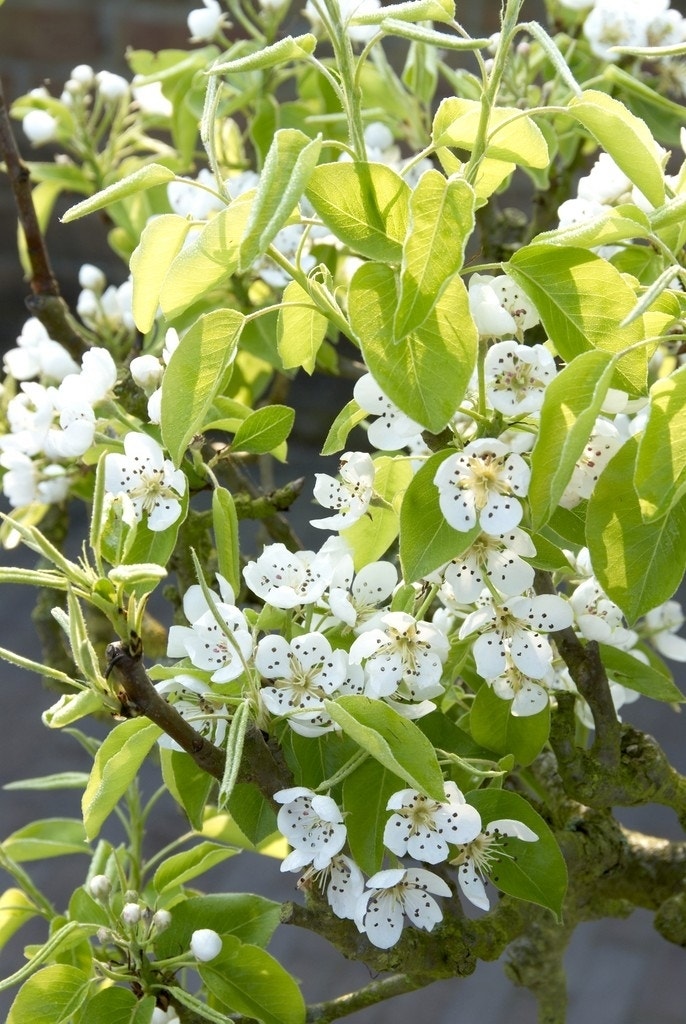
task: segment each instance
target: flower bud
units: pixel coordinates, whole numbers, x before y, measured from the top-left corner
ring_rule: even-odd
[[[187,23],[191,36],[191,41],[198,41],[213,40],[223,21],[222,10],[217,0],[203,0],[205,8],[191,10],[187,18]]]
[[[79,64],[72,69],[70,76],[70,78],[84,88],[90,88],[94,80],[94,72],[92,66],[85,64]]]
[[[151,355],[142,355],[131,360],[130,367],[131,375],[136,384],[148,394],[152,392],[158,385],[162,376],[163,368],[158,358]]]
[[[157,932],[161,932],[168,928],[171,922],[172,917],[170,912],[168,910],[160,909],[155,912],[152,918],[152,926]]]
[[[119,75],[103,70],[96,74],[95,79],[100,95],[106,100],[115,102],[127,96],[129,89],[129,84],[127,80]]]
[[[193,932],[191,937],[190,948],[192,953],[196,959],[202,962],[206,962],[212,960],[220,953],[222,946],[222,939],[216,931],[209,929],[200,929]]]
[[[135,925],[140,921],[141,915],[141,906],[137,903],[129,902],[124,905],[121,914],[121,918],[124,923],[128,925]]]
[[[92,877],[88,885],[90,893],[96,900],[106,900],[110,894],[112,887],[110,880],[103,873]]]
[[[97,267],[89,263],[85,263],[80,267],[78,278],[80,287],[94,292],[99,294],[104,290],[106,283],[106,279],[104,273]]]
[[[28,112],[23,119],[22,126],[24,133],[32,144],[37,145],[42,145],[54,139],[56,135],[58,122],[55,118],[46,111],[38,109],[35,109]]]

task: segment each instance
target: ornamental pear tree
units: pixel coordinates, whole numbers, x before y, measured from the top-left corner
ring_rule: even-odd
[[[89,773],[20,781],[25,789],[74,784],[82,791],[82,818],[33,821],[1,842],[0,943],[37,918],[44,935],[0,986],[14,993],[8,1024],[192,1024],[255,1020],[268,1024],[325,1023],[438,980],[465,977],[505,953],[513,979],[536,994],[541,1022],[565,1021],[564,949],[579,923],[647,908],[664,940],[686,946],[685,844],[637,833],[619,822],[621,808],[661,804],[686,823],[686,782],[655,740],[631,724],[633,702],[655,700],[677,710],[683,698],[671,670],[686,658],[679,590],[686,564],[686,158],[686,20],[666,3],[548,0],[548,23],[527,20],[523,0],[504,0],[498,34],[472,38],[450,0],[207,1],[189,13],[186,50],[128,51],[129,78],[78,64],[58,95],[42,86],[0,105],[4,184],[16,197],[20,258],[31,286],[30,317],[4,359],[0,464],[5,505],[0,542],[33,554],[33,567],[1,567],[0,583],[35,586],[42,655],[1,654],[55,691],[43,725],[68,731],[89,752]],[[298,982],[267,949],[274,930],[304,927],[368,967],[371,981],[346,996],[307,1006]],[[62,224],[85,218],[123,263],[117,285],[85,254],[74,309],[62,297],[44,240],[58,200]],[[293,899],[282,905],[257,893],[205,891],[203,875],[243,849],[271,854],[274,871],[292,872]],[[330,406],[309,477],[293,476],[288,450],[308,407],[291,396],[295,379],[306,397],[336,377],[345,401]],[[84,866],[79,886],[54,907],[32,877],[30,860],[74,854]],[[179,806],[179,836],[153,853],[143,844],[160,792]],[[155,771],[160,791],[144,804],[138,782],[143,767]],[[316,542],[301,544],[297,524],[310,521]],[[111,839],[111,819],[122,822],[129,841]]]

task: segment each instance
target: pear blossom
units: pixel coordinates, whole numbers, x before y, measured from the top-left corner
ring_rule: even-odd
[[[218,0],[203,0],[204,7],[191,10],[187,17],[187,24],[192,42],[211,41],[226,21],[226,17]]]
[[[224,699],[213,691],[203,680],[189,674],[181,673],[155,684],[156,691],[172,703],[176,711],[204,738],[219,746],[223,745],[228,725],[228,718]],[[165,732],[158,739],[159,746],[168,749],[181,751],[180,745]]]
[[[260,698],[268,711],[277,716],[288,715],[289,726],[300,735],[315,736],[334,729],[334,724],[324,710],[323,701],[337,693],[362,693],[364,689],[364,674],[359,665],[349,666],[345,650],[332,650],[330,642],[322,633],[312,632],[300,636],[289,643],[282,635],[271,635],[263,638],[257,646],[254,662],[262,677],[276,684],[260,689]]]
[[[495,343],[487,352],[484,363],[484,368],[487,398],[492,407],[506,416],[513,417],[537,412],[541,409],[547,385],[556,375],[555,361],[550,352],[542,345],[526,346],[511,340]]]
[[[218,188],[217,181],[214,174],[208,168],[201,168],[198,173],[196,179],[184,178],[170,182],[167,186],[167,195],[169,203],[174,213],[194,221],[206,221],[215,213],[224,208],[227,203],[217,194]]]
[[[335,572],[328,594],[329,609],[334,617],[359,633],[373,627],[377,622],[398,583],[398,570],[394,564],[384,560],[367,563],[353,578],[351,557],[349,579],[342,578],[339,569]]]
[[[645,615],[640,632],[659,653],[670,660],[682,662],[686,661],[686,638],[676,635],[677,631],[683,626],[685,620],[681,604],[674,600],[668,600]]]
[[[105,290],[106,284],[106,278],[101,269],[90,263],[81,264],[78,275],[78,279],[81,289],[91,291],[97,294],[101,294]]]
[[[665,8],[668,2],[658,0],[650,6],[650,15],[646,15],[646,7],[643,0],[599,0],[584,22],[583,31],[590,45],[592,52],[601,59],[611,62],[616,62],[620,56],[611,49],[615,46],[645,46],[647,42],[646,33],[646,23],[660,7]]]
[[[39,465],[27,455],[17,450],[9,449],[0,453],[0,463],[6,470],[2,477],[2,489],[11,506],[15,508],[22,507],[37,502],[45,504],[58,504],[66,498],[69,490],[70,478],[63,466],[56,464]]]
[[[184,473],[179,469],[175,469],[172,462],[165,458],[162,447],[149,435],[137,432],[129,432],[124,439],[124,454],[110,453],[105,456],[105,491],[113,496],[122,498],[134,521],[141,521],[145,512],[149,529],[154,532],[165,530],[178,519],[182,511],[180,499],[185,493],[187,481]]]
[[[129,83],[123,76],[104,70],[100,70],[95,76],[95,83],[100,94],[103,98],[111,102],[116,102],[127,97],[129,93]]]
[[[304,889],[314,885],[323,892],[334,914],[341,919],[354,919],[357,903],[364,890],[364,878],[362,872],[352,859],[343,854],[338,854],[332,857],[328,865],[317,871],[312,865],[307,867],[298,882],[298,889]]]
[[[275,793],[274,798],[281,806],[277,815],[277,827],[293,848],[281,864],[281,872],[299,870],[311,864],[316,871],[328,867],[333,857],[340,852],[346,841],[347,832],[340,809],[331,797],[317,794],[305,787],[296,786]]]
[[[622,611],[605,593],[596,578],[591,576],[576,587],[569,599],[574,615],[577,627],[582,636],[588,639],[624,649],[632,647],[638,639],[636,632],[625,627]]]
[[[370,374],[365,374],[356,381],[352,394],[362,410],[377,417],[370,425],[367,436],[371,445],[380,450],[396,450],[405,447],[421,435],[422,426],[401,411],[385,394]]]
[[[513,717],[529,717],[539,713],[549,706],[550,700],[548,691],[543,684],[552,685],[553,670],[552,665],[546,674],[542,679],[536,680],[530,678],[521,671],[514,662],[511,656],[506,654],[506,666],[501,675],[487,680],[493,691],[499,698],[512,702],[510,710]]]
[[[189,657],[193,666],[212,672],[211,681],[218,683],[229,682],[238,677],[244,671],[246,662],[252,655],[253,642],[251,633],[244,615],[235,605],[233,589],[221,574],[217,574],[221,597],[210,591],[212,608],[208,602],[202,588],[198,585],[193,585],[184,593],[183,610],[191,626],[171,625],[168,634],[167,656],[171,658]]]
[[[180,1024],[180,1019],[173,1006],[169,1006],[166,1011],[159,1007],[155,1007],[149,1024]]]
[[[468,443],[463,451],[447,457],[440,465],[434,477],[434,482],[439,492],[439,504],[446,521],[455,529],[466,532],[478,524],[487,534],[502,535],[518,525],[523,515],[523,507],[518,498],[527,495],[531,471],[521,456],[511,452],[501,441],[485,438]]]
[[[449,648],[447,637],[431,623],[417,620],[406,612],[387,612],[381,616],[376,627],[368,629],[356,638],[350,648],[350,660],[352,664],[364,663],[367,680],[367,693],[374,697],[397,697],[404,700],[419,701],[439,695],[444,689],[441,682],[442,670]]]
[[[307,604],[313,604],[321,598],[330,581],[332,571],[330,559],[325,554],[306,551],[290,552],[281,542],[266,546],[257,560],[248,562],[243,571],[245,582],[254,593],[266,603],[278,608],[288,609]]]
[[[195,958],[201,962],[207,962],[217,957],[222,950],[222,940],[218,933],[211,929],[199,929],[192,932],[190,943],[190,949]]]
[[[573,614],[570,603],[556,595],[542,595],[531,598],[515,597],[499,606],[491,602],[468,615],[459,630],[460,640],[478,631],[472,648],[478,673],[485,679],[493,679],[503,674],[508,668],[508,655],[522,674],[536,680],[544,678],[549,671],[554,652],[545,634],[572,626]]]
[[[373,24],[369,25],[351,25],[350,21],[358,15],[370,14],[376,12],[381,6],[380,0],[338,0],[341,21],[349,37],[353,42],[366,43],[373,37],[377,30],[377,26]],[[315,31],[322,31],[323,24],[318,10],[312,0],[307,1],[303,12]]]
[[[324,507],[334,510],[334,514],[323,519],[311,520],[310,524],[316,528],[337,530],[346,528],[359,520],[368,510],[373,494],[373,487],[375,471],[374,462],[369,454],[361,452],[347,452],[341,457],[339,467],[340,481],[327,474],[315,474],[314,498]]]
[[[477,810],[466,802],[463,795],[453,781],[444,782],[445,801],[436,801],[411,788],[398,791],[389,798],[386,809],[395,811],[386,823],[383,838],[384,845],[398,856],[409,856],[416,860],[435,864],[447,859],[449,851],[448,844],[463,844],[471,841],[481,832],[481,818]]]
[[[35,377],[46,378],[51,381],[61,381],[67,374],[78,372],[79,367],[61,344],[51,339],[44,325],[36,317],[31,317],[24,323],[21,333],[17,338],[17,347],[8,350],[3,357],[4,371],[17,380],[29,380]]]
[[[592,201],[611,206],[628,200],[630,196],[632,185],[631,181],[608,153],[601,153],[591,168],[588,174],[580,178],[577,187],[577,194],[580,199]]]
[[[378,948],[387,949],[396,944],[401,937],[405,915],[418,928],[431,932],[443,915],[433,895],[448,897],[453,894],[446,882],[434,873],[422,868],[382,869],[368,879],[366,892],[359,899],[355,918],[359,929],[366,933],[371,943]]]
[[[485,878],[503,857],[507,858],[512,857],[508,850],[510,837],[525,842],[539,841],[536,833],[522,822],[505,818],[491,821],[475,839],[464,846],[459,853],[450,863],[458,868],[457,879],[461,890],[468,900],[480,909],[488,910],[490,905],[484,884]]]
[[[504,309],[497,294],[491,286],[493,279],[490,275],[473,274],[470,278],[468,290],[469,308],[479,333],[483,337],[500,337],[516,333],[516,322],[510,313]]]
[[[523,559],[535,556],[536,550],[534,543],[525,531],[516,527],[505,534],[493,535],[482,532],[464,553],[450,562],[444,569],[444,580],[452,590],[456,601],[461,604],[470,604],[478,598],[486,586],[486,579],[499,592],[507,596],[521,595],[532,587],[535,573],[533,567]]]
[[[583,500],[590,498],[599,476],[622,445],[624,440],[615,425],[602,417],[599,417],[581,456],[577,461],[569,481],[558,503],[565,508],[573,508]]]
[[[21,382],[19,393],[9,401],[6,412],[10,433],[0,435],[0,449],[19,451],[30,457],[42,453],[47,434],[54,421],[55,411],[52,392],[42,384],[32,381]]]

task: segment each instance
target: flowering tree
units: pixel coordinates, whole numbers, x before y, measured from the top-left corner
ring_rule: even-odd
[[[4,840],[0,862],[12,883],[0,899],[0,937],[4,941],[33,916],[45,919],[47,938],[2,986],[18,986],[9,1022],[324,1022],[441,978],[464,975],[508,950],[517,980],[535,993],[545,1022],[564,1020],[562,957],[569,935],[584,920],[648,907],[665,939],[685,945],[684,844],[655,840],[620,826],[611,809],[657,802],[686,818],[686,784],[654,740],[621,720],[618,711],[640,697],[676,705],[682,698],[665,660],[686,660],[677,591],[686,565],[686,425],[683,117],[685,22],[668,4],[550,1],[550,28],[520,19],[521,0],[505,0],[498,36],[472,39],[454,19],[453,1],[309,0],[303,12],[285,2],[206,1],[189,15],[189,51],[130,52],[133,81],[80,64],[57,98],[38,88],[10,108],[34,146],[56,145],[55,161],[21,163],[4,106],[0,123],[5,169],[17,200],[32,316],[6,357],[0,463],[9,512],[0,531],[6,548],[21,543],[41,556],[36,569],[2,569],[0,581],[35,585],[52,614],[38,619],[45,653],[35,660],[1,652],[60,691],[44,725],[74,730],[94,759],[83,789],[83,821],[35,822]],[[277,924],[305,926],[384,976],[344,998],[306,1008],[298,984],[265,949]],[[58,194],[77,197],[63,219],[100,222],[131,275],[117,288],[87,262],[74,316],[60,296],[41,236]],[[314,387],[331,374],[349,382],[349,401],[332,415],[321,454],[339,456],[338,472],[273,486],[271,462],[286,463],[295,415],[287,391],[298,372]],[[191,828],[152,858],[102,837],[103,824],[116,812],[133,837],[146,828],[136,777],[150,757]],[[195,880],[239,849],[276,851],[302,894],[284,907],[253,893],[202,894]],[[32,880],[25,859],[77,852],[91,855],[81,886],[55,911]],[[323,532],[319,550],[302,550],[288,513],[303,489],[314,498],[312,526]],[[81,503],[90,523],[78,560],[62,551],[71,508]],[[528,217],[509,206],[510,186],[532,190]],[[87,738],[93,716],[110,724],[103,742]]]

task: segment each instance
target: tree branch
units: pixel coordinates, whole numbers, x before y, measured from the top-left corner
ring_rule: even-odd
[[[52,339],[59,342],[74,358],[79,359],[88,348],[88,344],[75,328],[53,272],[33,201],[28,169],[21,159],[12,129],[2,87],[0,82],[0,150],[13,193],[19,220],[25,238],[32,276],[30,282],[32,293],[26,300],[27,308],[44,326]]]

